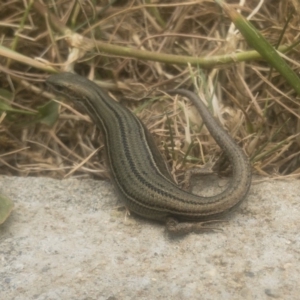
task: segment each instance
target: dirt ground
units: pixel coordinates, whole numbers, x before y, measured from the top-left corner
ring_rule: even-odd
[[[299,255],[300,241],[299,233],[300,221],[299,217],[300,207],[299,181],[278,181],[255,178],[248,197],[242,204],[239,209],[228,217],[228,221],[217,225],[222,231],[197,234],[192,233],[181,238],[170,238],[162,225],[131,216],[127,216],[110,183],[101,181],[70,179],[62,181],[44,178],[1,177],[1,191],[13,199],[15,203],[14,211],[7,221],[0,227],[0,275],[1,297],[7,299],[197,299],[299,299],[300,263]],[[210,184],[218,186],[221,182],[203,178],[199,184],[206,187]]]

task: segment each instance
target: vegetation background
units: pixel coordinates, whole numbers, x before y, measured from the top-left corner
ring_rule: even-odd
[[[220,1],[162,1],[140,0],[130,1],[22,0],[2,0],[0,12],[0,155],[1,174],[24,176],[46,176],[62,178],[72,175],[83,177],[92,176],[107,178],[107,172],[101,136],[88,117],[74,109],[68,99],[58,99],[47,90],[44,81],[52,72],[74,71],[95,81],[115,98],[132,109],[146,125],[154,136],[159,147],[168,161],[174,178],[180,181],[185,170],[190,167],[203,166],[226,171],[227,163],[218,146],[203,125],[201,119],[188,102],[176,97],[172,99],[162,93],[166,89],[181,87],[191,89],[204,96],[211,111],[249,156],[255,173],[277,177],[300,177],[300,116],[299,93],[269,61],[259,55],[240,33],[228,12],[240,12],[270,44],[284,53],[280,54],[295,73],[299,75],[299,33],[300,6],[298,0],[273,1],[261,0],[227,1],[227,13]]]

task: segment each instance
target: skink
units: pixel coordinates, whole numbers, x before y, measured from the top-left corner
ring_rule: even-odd
[[[149,132],[142,122],[129,110],[115,101],[97,85],[83,77],[70,73],[62,73],[49,76],[46,82],[54,91],[65,96],[84,108],[85,112],[89,115],[95,124],[104,134],[107,158],[114,184],[129,211],[133,212],[143,217],[165,222],[169,231],[183,233],[191,231],[198,231],[203,225],[193,221],[214,220],[237,207],[246,196],[251,184],[251,169],[249,161],[243,151],[221,126],[215,120],[199,97],[191,91],[183,89],[168,91],[169,94],[179,94],[188,98],[197,108],[207,128],[213,137],[226,154],[232,166],[232,178],[226,189],[219,194],[209,197],[198,196],[183,190],[178,187],[171,177],[164,161]]]

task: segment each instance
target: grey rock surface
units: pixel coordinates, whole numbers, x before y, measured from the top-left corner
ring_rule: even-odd
[[[0,191],[14,200],[15,208],[8,220],[0,228],[0,287],[1,299],[111,299],[300,299],[300,204],[299,181],[280,181],[255,179],[247,198],[237,210],[228,217],[228,222],[215,224],[223,231],[190,234],[180,238],[172,238],[166,233],[163,225],[131,216],[127,216],[110,183],[101,181],[70,179],[60,181],[46,178],[32,178],[0,177]],[[202,182],[204,186],[212,181]]]

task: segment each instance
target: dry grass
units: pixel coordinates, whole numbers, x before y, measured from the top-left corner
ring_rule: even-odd
[[[105,178],[107,174],[104,163],[102,142],[95,127],[87,117],[76,111],[66,102],[51,106],[42,112],[38,108],[54,98],[47,91],[43,82],[50,72],[74,69],[79,74],[93,79],[136,112],[153,134],[169,163],[176,178],[187,168],[215,161],[221,151],[202,124],[199,115],[185,102],[178,98],[170,99],[160,91],[176,87],[193,88],[204,94],[215,115],[251,158],[253,167],[256,173],[290,177],[300,177],[300,116],[299,97],[277,72],[273,70],[250,49],[228,19],[214,1],[153,1],[151,6],[149,1],[117,1],[112,5],[107,5],[107,1],[98,1],[100,6],[92,6],[93,1],[44,0],[45,7],[37,1],[22,1],[2,0],[0,15],[1,42],[0,55],[0,103],[2,110],[0,117],[0,161],[2,174],[23,176],[30,175],[62,178],[70,175],[85,176],[94,175]],[[226,1],[240,10],[245,17],[251,14],[251,21],[273,45],[291,45],[299,39],[299,23],[300,9],[297,1],[262,1],[261,6],[257,8],[257,1],[249,0],[245,6],[239,8],[238,1]],[[285,54],[294,71],[299,74],[299,46]],[[59,112],[58,120],[54,122],[58,108]]]

